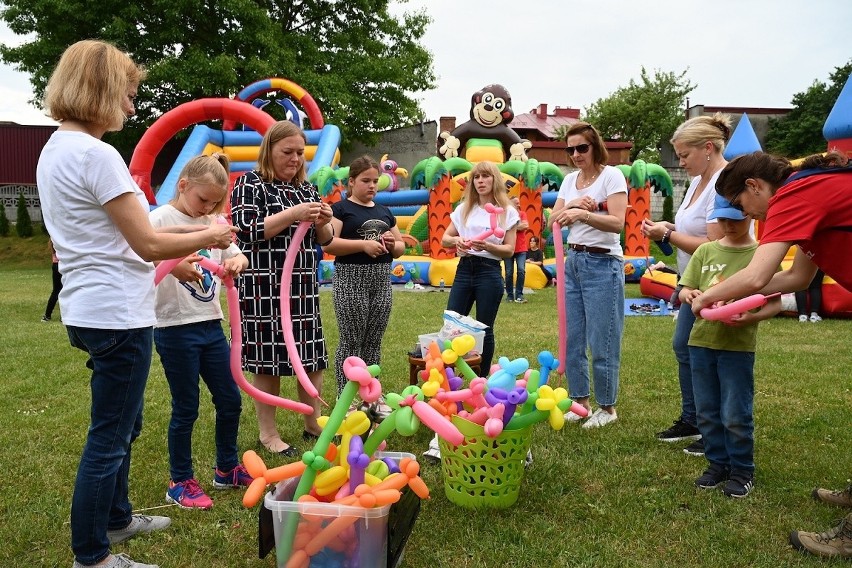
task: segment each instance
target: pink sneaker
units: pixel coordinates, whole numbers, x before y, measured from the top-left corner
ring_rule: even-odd
[[[180,507],[186,509],[198,509],[207,510],[212,508],[213,502],[201,487],[195,477],[185,481],[176,483],[170,481],[166,496],[166,501],[177,504]]]

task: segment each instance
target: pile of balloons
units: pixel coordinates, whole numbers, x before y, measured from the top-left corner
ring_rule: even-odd
[[[348,382],[328,417],[321,417],[322,431],[313,448],[305,452],[299,462],[268,470],[255,452],[246,452],[242,461],[255,480],[245,493],[243,503],[252,507],[262,496],[267,485],[299,476],[293,500],[370,507],[383,506],[398,501],[402,488],[409,487],[421,498],[428,498],[430,492],[419,475],[419,464],[406,457],[398,463],[374,457],[391,434],[413,435],[422,423],[452,445],[459,445],[465,438],[449,418],[454,414],[483,426],[487,436],[496,437],[505,429],[522,429],[546,420],[557,431],[564,425],[564,413],[570,410],[585,416],[586,409],[570,400],[564,388],[553,388],[546,384],[550,373],[559,364],[550,352],[543,352],[538,356],[539,369],[531,369],[527,360],[501,357],[488,378],[478,377],[464,361],[464,356],[474,347],[475,339],[468,334],[446,342],[442,352],[435,341],[430,346],[420,385],[410,385],[400,393],[386,393],[384,398],[393,411],[371,431],[372,423],[363,411],[347,412],[357,393],[367,403],[376,401],[382,393],[378,378],[381,369],[356,357],[346,358],[343,370]],[[347,543],[345,529],[353,524],[354,520],[333,522],[324,527],[299,521],[297,514],[293,521],[286,523],[277,547],[278,561],[289,566],[307,566],[310,558],[324,549],[333,539],[340,547]],[[312,538],[296,532],[314,530]],[[450,365],[455,365],[462,377],[456,376]],[[331,443],[338,436],[339,446]]]

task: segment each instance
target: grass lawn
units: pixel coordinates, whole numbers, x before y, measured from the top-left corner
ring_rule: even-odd
[[[814,486],[842,488],[852,474],[852,369],[849,321],[829,320],[813,325],[782,317],[761,324],[756,367],[756,490],[745,500],[726,499],[720,491],[702,492],[692,485],[706,463],[681,451],[683,445],[660,443],[653,437],[678,415],[680,404],[675,361],[671,350],[672,318],[662,317],[626,317],[617,423],[593,432],[569,425],[557,433],[540,424],[533,433],[534,464],[525,474],[519,502],[511,510],[466,510],[446,501],[440,467],[423,464],[423,475],[433,494],[424,505],[406,549],[403,565],[410,568],[467,567],[756,567],[845,565],[797,553],[786,542],[791,529],[825,530],[846,512],[814,502],[809,495]],[[69,511],[74,477],[88,423],[89,395],[85,354],[70,347],[57,311],[51,324],[39,322],[50,288],[50,267],[45,236],[0,238],[0,343],[5,375],[1,385],[0,465],[6,479],[0,486],[0,563],[4,566],[71,566]],[[216,504],[211,511],[186,511],[164,505],[168,473],[166,438],[171,402],[161,367],[155,356],[146,393],[145,428],[134,449],[130,496],[136,508],[173,517],[170,529],[113,547],[135,559],[168,567],[273,567],[273,556],[257,559],[257,509],[247,510],[241,506],[241,491],[213,492],[213,406],[205,396],[193,439],[196,473]],[[399,391],[408,383],[407,353],[419,334],[438,330],[448,295],[437,292],[400,292],[394,296],[394,311],[384,343],[382,379],[386,390]],[[502,304],[496,326],[497,355],[534,359],[541,349],[557,351],[556,295],[551,287],[528,296],[528,304]],[[256,448],[257,428],[251,401],[245,397],[239,440],[241,450]],[[388,450],[422,453],[431,435],[424,427],[412,437],[391,436]],[[278,411],[284,437],[301,447],[301,419],[292,412]],[[337,344],[337,331],[329,292],[322,295],[323,320],[331,353]],[[326,372],[325,393],[334,391],[333,372]],[[284,396],[295,397],[293,381],[285,381]],[[638,286],[630,285],[627,296],[639,297]],[[263,454],[269,466],[282,463]]]

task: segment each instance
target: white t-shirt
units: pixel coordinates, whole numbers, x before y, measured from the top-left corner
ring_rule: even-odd
[[[203,277],[201,281],[184,283],[170,275],[165,276],[156,287],[156,312],[157,320],[156,327],[167,327],[213,320],[222,320],[223,316],[220,301],[220,292],[222,284],[219,278],[205,269],[199,267]],[[167,204],[150,211],[149,218],[155,228],[179,225],[198,225],[209,226],[215,219],[214,215],[194,218],[184,214],[171,205]],[[241,254],[241,249],[233,242],[227,249],[204,249],[201,254],[220,264],[224,260]]]
[[[37,167],[37,181],[43,217],[57,253],[63,284],[59,297],[63,321],[67,325],[99,329],[134,329],[153,326],[155,322],[154,305],[154,265],[141,259],[132,249],[106,212],[104,205],[122,194],[133,193],[143,208],[148,209],[147,199],[130,176],[128,169],[118,152],[111,146],[83,132],[56,130],[42,150]]]
[[[580,171],[575,171],[565,177],[560,187],[557,199],[562,199],[566,203],[578,198],[588,196],[595,200],[599,204],[605,202],[609,196],[620,193],[627,193],[627,185],[624,175],[617,168],[607,165],[589,187],[582,189],[577,188],[576,184]],[[569,238],[570,243],[609,249],[612,256],[622,257],[623,251],[620,242],[620,233],[602,231],[584,223],[577,222],[571,226]],[[595,211],[591,215],[608,213]]]
[[[715,187],[717,179],[722,169],[714,173],[699,197],[689,206],[696,189],[702,180],[700,175],[692,179],[681,204],[675,216],[675,230],[691,236],[707,237],[707,223],[717,223],[716,219],[708,221],[707,218],[714,210]],[[692,255],[678,248],[677,253],[678,274],[683,274]]]
[[[478,205],[474,206],[466,220],[462,219],[463,204],[457,207],[451,214],[451,220],[461,238],[468,240],[472,239],[491,229],[490,213]],[[521,220],[517,211],[513,206],[508,206],[505,211],[505,219],[501,223],[498,216],[498,225],[506,231],[512,228]],[[497,260],[503,259],[485,251],[470,250],[467,254]],[[504,239],[491,234],[484,241],[496,244],[502,244]]]

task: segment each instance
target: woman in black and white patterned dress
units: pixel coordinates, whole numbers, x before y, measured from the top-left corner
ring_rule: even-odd
[[[254,385],[262,391],[277,395],[280,391],[280,377],[295,375],[285,346],[280,307],[281,275],[287,249],[300,222],[309,221],[314,223],[301,244],[294,266],[289,293],[293,335],[303,366],[315,388],[321,392],[323,370],[329,365],[320,316],[317,271],[316,245],[329,243],[333,236],[331,207],[321,202],[317,189],[307,181],[304,154],[306,140],[303,131],[290,121],[281,121],[269,128],[261,143],[257,170],[244,174],[236,180],[231,202],[233,224],[238,227],[237,241],[250,262],[240,281],[243,345],[242,359],[243,367],[254,374]],[[276,407],[255,401],[259,427],[259,442],[269,451],[289,458],[300,454],[296,448],[282,441],[275,420]],[[314,414],[305,416],[305,438],[319,434],[319,404],[298,384],[299,400],[314,407]]]

